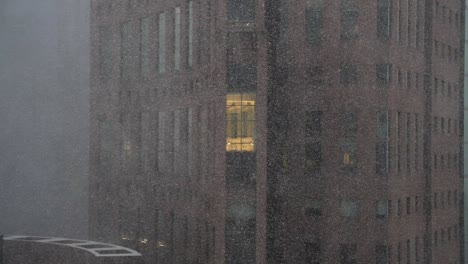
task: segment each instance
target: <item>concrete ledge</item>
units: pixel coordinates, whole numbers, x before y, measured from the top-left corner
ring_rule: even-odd
[[[4,264],[142,264],[143,260],[141,254],[131,249],[120,246],[109,244],[89,241],[59,238],[25,236],[4,236]]]

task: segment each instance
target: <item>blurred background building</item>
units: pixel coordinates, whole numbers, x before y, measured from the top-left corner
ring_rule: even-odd
[[[46,0],[42,1],[22,0],[0,0],[0,121],[2,125],[0,132],[0,140],[2,148],[0,160],[0,233],[77,237],[87,238],[87,208],[89,121],[89,0]]]
[[[148,261],[163,263],[460,263],[463,259],[463,202],[463,132],[463,80],[464,10],[462,1],[383,0],[375,1],[353,0],[331,1],[305,0],[292,2],[284,0],[167,1],[93,0],[91,4],[91,69],[90,234],[92,239],[124,244],[142,252]]]

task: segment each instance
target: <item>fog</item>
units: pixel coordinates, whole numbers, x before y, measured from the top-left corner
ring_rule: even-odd
[[[0,147],[0,233],[73,237],[86,237],[87,230],[88,117],[89,69],[88,55],[89,39],[89,0],[0,0]]]

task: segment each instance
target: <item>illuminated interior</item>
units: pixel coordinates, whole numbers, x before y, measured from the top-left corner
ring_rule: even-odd
[[[254,135],[255,131],[255,94],[227,94],[227,100],[226,117],[227,121],[226,138],[226,151],[241,152],[253,152],[255,149]]]

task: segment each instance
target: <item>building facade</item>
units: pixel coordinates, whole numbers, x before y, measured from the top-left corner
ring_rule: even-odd
[[[464,15],[464,0],[383,0],[375,1],[353,0],[330,1],[312,0],[229,0],[221,1],[201,0],[165,1],[131,0],[92,0],[91,5],[91,68],[90,233],[93,239],[123,244],[141,251],[149,263],[462,263],[463,177],[462,171]]]

